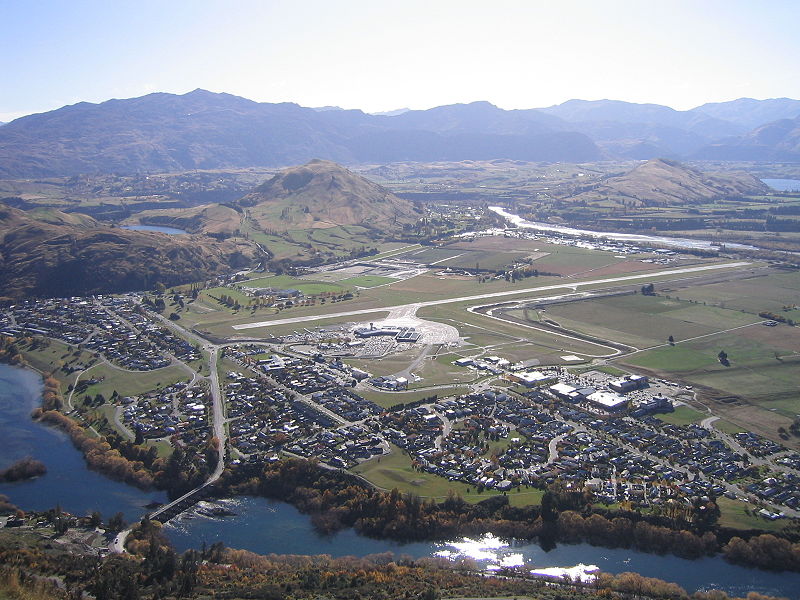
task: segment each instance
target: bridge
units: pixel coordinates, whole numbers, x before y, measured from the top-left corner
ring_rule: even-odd
[[[213,494],[213,486],[211,482],[207,482],[201,486],[192,490],[173,501],[158,508],[147,516],[148,519],[165,523],[197,503],[202,500],[209,497]]]

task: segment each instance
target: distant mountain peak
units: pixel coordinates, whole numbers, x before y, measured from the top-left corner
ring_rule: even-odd
[[[368,113],[374,116],[397,116],[410,111],[410,108],[399,108],[401,109],[396,109],[388,111]]]

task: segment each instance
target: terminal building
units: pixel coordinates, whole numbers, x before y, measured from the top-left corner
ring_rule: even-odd
[[[615,392],[624,393],[644,388],[648,386],[648,377],[641,375],[628,375],[622,378],[610,381],[607,386]]]
[[[382,336],[393,337],[396,341],[401,342],[415,343],[421,339],[422,334],[415,331],[414,327],[376,327],[371,323],[369,327],[359,327],[354,330],[354,335],[360,338],[378,337]]]

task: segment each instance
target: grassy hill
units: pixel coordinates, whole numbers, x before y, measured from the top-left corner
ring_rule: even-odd
[[[262,230],[280,232],[299,229],[321,229],[352,225],[359,225],[383,233],[392,228],[402,229],[403,224],[413,224],[422,214],[410,201],[399,198],[384,188],[330,161],[314,160],[304,165],[283,170],[239,201],[239,205],[245,208],[250,219]]]
[[[674,161],[663,159],[654,159],[641,164],[625,174],[610,177],[582,186],[568,185],[556,192],[558,196],[573,203],[591,205],[598,204],[630,207],[653,206],[682,206],[704,203],[718,199],[741,197],[766,193],[770,189],[762,182],[749,174],[728,172],[723,174],[701,172]]]

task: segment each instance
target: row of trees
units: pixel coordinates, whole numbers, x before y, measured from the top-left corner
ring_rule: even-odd
[[[688,594],[678,585],[632,573],[610,574],[602,572],[594,583],[583,583],[566,578],[546,581],[529,575],[525,570],[505,569],[496,574],[489,574],[471,558],[455,563],[443,558],[432,557],[415,560],[387,552],[361,558],[299,555],[258,555],[248,551],[227,549],[219,543],[178,554],[169,546],[159,523],[144,519],[129,535],[128,549],[135,555],[112,555],[104,558],[40,546],[23,547],[19,544],[5,544],[0,550],[0,597],[47,600],[85,597],[88,593],[98,600],[132,600],[164,598],[252,598],[309,600],[313,598],[347,599],[368,598],[383,600],[400,598],[433,600],[444,597],[528,597],[540,600],[622,600],[627,599],[730,600],[726,593],[716,590]],[[44,515],[51,523],[67,523],[69,516],[56,509]],[[765,596],[750,593],[747,600],[772,600]],[[58,580],[58,586],[42,586],[54,580]]]
[[[759,317],[790,325],[793,326],[797,323],[794,320],[783,315],[778,314],[768,311],[762,311],[758,313]]]
[[[74,446],[82,452],[90,468],[110,477],[144,489],[148,489],[154,486],[154,479],[152,475],[141,461],[131,461],[122,456],[120,452],[112,447],[104,437],[94,437],[89,434],[76,422],[65,415],[54,410],[47,410],[42,412],[39,418],[44,423],[57,427],[68,434]]]
[[[288,459],[266,465],[258,471],[248,467],[225,471],[219,484],[224,493],[255,494],[290,502],[303,512],[311,514],[312,522],[320,531],[330,533],[347,526],[368,536],[406,541],[429,539],[445,539],[460,535],[480,534],[488,531],[506,537],[537,539],[546,546],[559,541],[585,541],[606,546],[630,547],[649,552],[670,552],[689,559],[719,552],[728,536],[717,537],[716,521],[720,513],[714,501],[698,501],[693,505],[657,516],[619,510],[613,511],[593,507],[590,500],[583,495],[570,493],[556,483],[544,495],[541,506],[511,507],[506,495],[496,495],[476,504],[469,504],[453,493],[441,503],[393,490],[384,493],[367,487],[350,475],[320,469],[312,460]],[[760,542],[770,547],[773,553],[784,557],[779,564],[800,570],[800,563],[795,563],[794,553],[799,549],[785,541],[773,545],[769,538]],[[747,552],[741,551],[731,554],[744,563],[749,559]],[[733,541],[735,549],[742,544]]]

